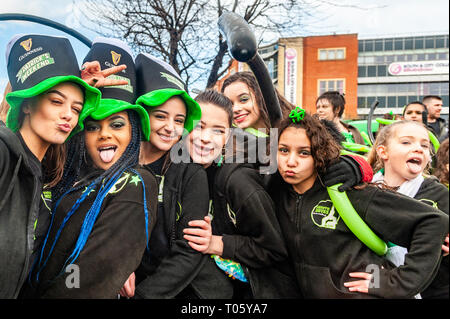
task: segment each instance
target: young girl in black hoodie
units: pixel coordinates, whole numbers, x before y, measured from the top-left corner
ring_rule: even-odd
[[[441,257],[441,247],[448,230],[448,216],[434,208],[404,196],[372,186],[349,190],[347,194],[357,213],[373,231],[385,241],[394,242],[410,248],[406,258],[405,266],[397,268],[383,256],[378,255],[371,250],[351,232],[339,214],[320,178],[321,172],[339,157],[340,148],[320,122],[301,110],[291,119],[287,119],[281,124],[278,147],[278,172],[272,180],[270,191],[278,209],[277,215],[302,294],[307,298],[411,298],[430,284],[439,268]]]
[[[428,204],[448,215],[449,211],[449,195],[448,188],[441,184],[436,177],[423,174],[429,165],[431,156],[430,152],[431,148],[427,129],[421,122],[407,121],[400,121],[385,127],[378,133],[377,138],[369,155],[369,161],[376,173],[372,181],[374,183],[381,183],[395,189],[400,193]],[[420,294],[422,298],[436,298],[449,299],[449,268],[448,245],[446,254],[443,258],[438,274],[429,287],[424,290]],[[404,261],[404,256],[407,252],[407,248],[390,243],[388,255],[396,265],[402,265]]]

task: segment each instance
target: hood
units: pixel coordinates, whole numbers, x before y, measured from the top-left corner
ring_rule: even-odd
[[[22,145],[22,144],[16,134],[14,133],[8,128],[6,126],[1,120],[0,122],[0,140],[7,145],[10,150],[14,155],[18,157],[21,155],[25,157],[25,151]]]

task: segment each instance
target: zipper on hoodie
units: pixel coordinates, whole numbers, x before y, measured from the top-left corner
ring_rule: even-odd
[[[303,199],[303,195],[299,194],[296,194],[296,201],[295,212],[294,221],[296,226],[299,233],[301,233],[301,210]]]

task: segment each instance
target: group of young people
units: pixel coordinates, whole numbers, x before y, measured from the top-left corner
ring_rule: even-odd
[[[181,78],[170,65],[146,53],[134,56],[126,44],[116,39],[97,38],[80,68],[67,38],[29,34],[14,37],[8,44],[6,57],[11,91],[6,96],[9,108],[5,123],[0,123],[0,298],[133,298],[142,299],[361,298],[448,298],[448,189],[437,179],[423,174],[431,161],[430,142],[425,125],[409,121],[395,123],[380,131],[367,161],[359,155],[342,155],[343,134],[339,124],[319,117],[320,113],[313,115],[290,103],[277,91],[280,106],[266,105],[255,76],[250,72],[238,72],[224,81],[221,91],[207,90],[191,99]],[[336,195],[341,199],[348,195],[343,208],[355,210],[352,219],[359,219],[386,247],[382,253],[373,249],[344,217],[345,212],[336,200]],[[275,159],[276,172],[263,171]],[[275,152],[268,146],[275,140]]]

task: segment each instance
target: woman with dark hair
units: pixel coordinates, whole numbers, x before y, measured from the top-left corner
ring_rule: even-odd
[[[221,289],[213,289],[219,285],[207,272],[203,272],[204,265],[208,263],[208,257],[191,248],[183,237],[183,230],[192,220],[202,220],[208,213],[209,204],[207,176],[204,170],[201,166],[190,161],[189,156],[184,157],[179,154],[181,147],[180,139],[194,129],[201,115],[199,104],[186,93],[184,83],[174,69],[166,63],[148,54],[140,53],[136,59],[138,86],[138,96],[137,103],[146,109],[149,115],[152,130],[148,142],[141,143],[140,163],[157,176],[159,184],[158,205],[158,221],[149,242],[149,250],[145,252],[140,267],[136,270],[135,292],[131,289],[125,296],[148,299],[193,298],[226,298]],[[205,291],[214,292],[207,295]]]
[[[55,298],[115,298],[131,273],[138,267],[156,220],[157,186],[155,177],[149,172],[138,165],[141,140],[148,140],[150,131],[148,113],[141,107],[135,104],[135,77],[133,59],[130,52],[123,43],[107,39],[99,39],[94,42],[86,59],[95,59],[103,62],[111,57],[108,53],[112,50],[121,55],[123,61],[127,66],[126,78],[129,85],[102,88],[102,99],[99,106],[88,114],[84,122],[85,130],[77,135],[68,145],[68,156],[62,180],[51,191],[52,201],[51,205],[52,215],[49,228],[29,278],[29,284],[24,289],[24,297]]]
[[[261,91],[256,78],[252,72],[247,71],[243,72],[238,72],[225,79],[220,91],[231,100],[233,104],[233,124],[242,129],[258,137],[266,137],[270,128],[275,127],[278,123],[270,121],[269,113],[272,112],[273,105],[266,105]],[[283,117],[286,116],[290,109],[288,101],[276,90],[280,105]]]
[[[410,248],[404,266],[396,268],[386,257],[377,254],[356,237],[341,217],[321,179],[321,173],[339,158],[340,147],[319,120],[302,110],[298,115],[281,123],[278,146],[278,173],[273,176],[269,189],[277,208],[277,215],[289,254],[290,259],[294,265],[297,282],[305,298],[411,298],[431,283],[441,262],[441,247],[448,230],[448,216],[431,206],[393,192],[368,185],[348,190],[347,194],[359,217],[377,234],[385,241],[389,241]]]
[[[100,98],[100,92],[86,83],[81,78],[75,54],[67,38],[32,34],[34,35],[18,35],[12,38],[8,44],[6,54],[9,80],[11,84],[11,92],[6,94],[7,105],[3,105],[4,110],[8,107],[6,119],[6,126],[0,121],[0,298],[16,298],[30,269],[41,238],[39,234],[41,229],[45,230],[49,215],[39,213],[39,205],[44,184],[55,185],[61,180],[65,159],[63,143],[83,128],[83,120],[98,103]]]
[[[198,125],[187,138],[187,147],[194,162],[202,165],[206,170],[208,176],[212,221],[212,237],[206,238],[205,243],[198,245],[190,243],[192,247],[214,257],[215,269],[223,269],[222,277],[229,282],[220,289],[227,289],[234,299],[249,298],[296,298],[295,287],[290,287],[289,270],[283,263],[286,257],[286,251],[276,218],[274,205],[264,188],[263,177],[259,174],[256,165],[232,162],[229,158],[237,158],[239,150],[233,149],[226,149],[233,118],[232,103],[227,97],[215,91],[209,90],[199,94],[196,98],[202,109],[202,116]],[[186,240],[195,240],[195,236],[202,236],[199,229],[189,228],[184,230]],[[201,227],[206,223],[202,221],[194,221],[189,225]],[[205,226],[207,230],[211,231],[210,226]]]
[[[364,146],[365,142],[359,131],[354,127],[341,121],[341,118],[344,112],[345,108],[345,99],[343,95],[336,91],[328,91],[319,96],[316,101],[317,114],[320,119],[325,119],[334,122],[339,130],[344,136],[346,142],[356,143]]]
[[[448,187],[449,187],[449,139],[447,138],[441,143],[439,148],[437,152],[436,153],[436,167],[433,172],[433,175],[437,177],[441,183]]]

